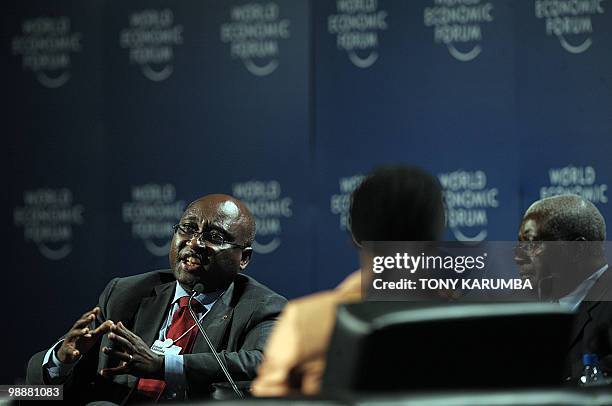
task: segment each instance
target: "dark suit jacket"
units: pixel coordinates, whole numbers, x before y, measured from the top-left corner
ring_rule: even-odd
[[[612,373],[612,269],[608,269],[593,286],[585,299],[579,306],[574,320],[566,365],[566,376],[570,376],[575,379],[579,378],[583,369],[581,357],[586,353],[594,353],[598,355],[602,369],[608,374]]]
[[[262,351],[278,315],[286,303],[286,299],[246,275],[238,274],[235,280],[218,300],[202,320],[203,326],[235,381],[252,380],[256,374],[256,369],[262,358]],[[115,278],[106,286],[99,299],[101,317],[97,323],[107,320],[120,321],[150,345],[157,339],[160,328],[174,294],[176,282],[171,271],[163,270],[122,278]],[[64,386],[65,398],[79,401],[108,400],[120,403],[126,399],[138,379],[131,375],[120,375],[110,379],[101,377],[97,372],[102,368],[112,365],[112,361],[99,349],[110,344],[106,334],[76,365]],[[184,355],[184,367],[186,375],[188,397],[192,399],[208,395],[210,383],[226,381],[224,375],[202,337],[198,335],[192,353]],[[31,384],[51,383],[42,367],[45,350],[33,356],[28,364],[27,382]]]

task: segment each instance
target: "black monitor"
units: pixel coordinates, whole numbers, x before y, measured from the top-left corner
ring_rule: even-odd
[[[536,303],[517,303],[428,305],[399,302],[362,302],[338,307],[336,323],[327,356],[327,363],[322,385],[325,392],[439,390],[545,387],[561,386],[563,379],[563,365],[568,346],[572,313],[554,304]]]

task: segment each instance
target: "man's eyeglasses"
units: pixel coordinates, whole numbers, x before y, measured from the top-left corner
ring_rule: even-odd
[[[195,238],[199,241],[202,241],[217,246],[230,245],[241,248],[247,248],[247,246],[231,242],[226,240],[224,236],[220,233],[214,230],[208,231],[201,231],[195,226],[191,224],[180,224],[180,223],[173,226],[173,231],[178,234],[183,238],[191,240],[191,239]]]
[[[520,252],[525,254],[531,257],[535,256],[540,252],[538,252],[542,246],[543,242],[541,241],[537,241],[533,240],[533,241],[528,240],[526,241],[519,241],[515,248],[515,252]]]

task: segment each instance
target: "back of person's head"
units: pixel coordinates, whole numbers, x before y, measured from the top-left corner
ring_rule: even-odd
[[[604,241],[606,237],[606,226],[605,221],[602,215],[595,205],[589,201],[577,195],[561,195],[542,199],[532,204],[525,214],[525,218],[536,216],[541,218],[544,234],[553,240],[566,241],[582,240],[587,241]]]
[[[355,242],[359,244],[365,241],[434,241],[440,238],[445,222],[445,214],[442,190],[438,181],[434,176],[416,167],[399,165],[378,168],[365,178],[352,194],[349,218],[351,229]]]

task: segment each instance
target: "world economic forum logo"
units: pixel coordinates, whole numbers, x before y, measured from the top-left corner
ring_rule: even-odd
[[[591,36],[594,30],[593,25],[593,17],[597,15],[602,15],[605,11],[602,5],[603,0],[535,0],[535,14],[536,18],[544,20],[546,35],[557,37],[561,46],[569,53],[574,54],[581,54],[588,50],[592,44]]]
[[[282,224],[293,215],[292,205],[294,199],[283,195],[280,182],[276,180],[252,180],[244,182],[239,182],[232,184],[232,195],[245,203],[255,218],[256,226],[256,237],[252,245],[254,252],[261,254],[268,254],[273,252],[280,247],[282,240]]]
[[[479,56],[483,50],[481,43],[483,36],[483,25],[494,21],[492,3],[478,0],[434,0],[434,6],[424,8],[424,26],[433,28],[433,39],[435,44],[444,44],[452,57],[462,62],[470,62]]]
[[[67,188],[41,188],[25,190],[23,194],[23,206],[16,207],[13,213],[14,225],[23,228],[24,241],[34,243],[43,257],[55,261],[65,258],[72,252],[73,227],[83,225],[83,215],[84,209],[83,205],[74,203],[73,192]]]
[[[183,43],[183,25],[174,25],[174,12],[170,9],[145,9],[130,14],[129,19],[130,26],[120,31],[120,47],[129,50],[129,59],[130,63],[138,65],[145,77],[152,81],[157,82],[163,81],[169,78],[173,72],[174,48]]]
[[[356,188],[362,183],[366,176],[362,174],[355,174],[348,176],[338,178],[338,192],[330,196],[330,211],[332,215],[338,216],[338,226],[341,231],[350,231],[350,227],[348,219],[351,199],[351,195]]]
[[[33,72],[38,82],[44,87],[53,89],[61,87],[67,83],[71,77],[72,55],[81,51],[81,40],[82,36],[80,32],[72,32],[71,19],[65,15],[58,17],[40,17],[25,19],[21,25],[21,35],[13,36],[11,47],[13,55],[22,56],[22,70]]]
[[[222,24],[220,28],[220,38],[223,43],[228,43],[230,47],[230,54],[233,59],[239,59],[250,73],[256,76],[266,76],[271,74],[279,67],[280,47],[281,42],[290,39],[290,20],[281,17],[279,4],[272,2],[251,2],[238,6],[232,7],[230,11],[230,21]]]
[[[487,176],[484,170],[467,171],[461,169],[451,172],[437,174],[444,191],[444,195],[447,212],[447,224],[455,238],[459,241],[475,242],[482,241],[488,236],[488,211],[499,207],[498,194],[498,188],[488,186]]]
[[[541,186],[539,191],[540,199],[552,196],[567,194],[573,194],[578,195],[595,204],[608,204],[608,199],[607,192],[608,188],[608,184],[597,180],[598,175],[595,167],[590,165],[582,166],[577,166],[571,164],[563,167],[553,167],[548,169],[548,184]]]
[[[173,71],[174,53],[174,48],[183,43],[183,25],[174,25],[174,13],[170,8],[159,10],[152,9],[140,10],[129,15],[130,27],[122,30],[119,36],[119,44],[122,48],[129,49],[129,58],[131,63],[139,66],[142,73],[146,78],[154,82],[160,82],[169,78]]]
[[[363,69],[371,67],[379,58],[378,50],[379,46],[379,32],[388,29],[386,18],[388,14],[386,10],[379,9],[377,0],[336,0],[336,6],[337,14],[329,15],[327,21],[328,34],[336,35],[336,49],[346,52],[351,63],[357,67]]]
[[[130,224],[132,237],[142,241],[148,252],[155,256],[163,256],[168,255],[172,236],[172,227],[181,217],[185,207],[185,201],[176,199],[176,190],[174,184],[163,184],[149,183],[151,184],[137,185],[133,186],[131,192],[131,201],[124,202],[122,206],[122,219],[126,224]]]

